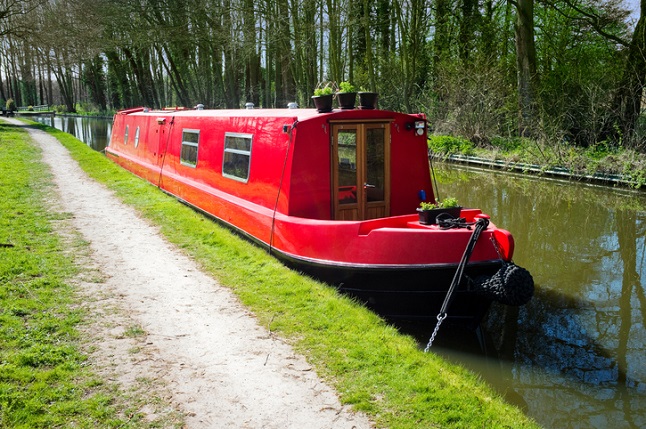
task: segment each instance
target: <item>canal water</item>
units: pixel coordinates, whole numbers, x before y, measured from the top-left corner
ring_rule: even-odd
[[[452,164],[435,166],[440,196],[456,196],[463,205],[483,208],[496,225],[512,232],[516,241],[515,263],[530,270],[536,283],[535,296],[529,304],[519,308],[494,306],[485,323],[485,332],[491,348],[483,354],[462,355],[458,358],[477,371],[512,402],[522,407],[526,413],[547,428],[645,428],[646,421],[646,192],[636,192],[487,170],[475,170]]]
[[[435,164],[440,197],[455,196],[463,206],[478,207],[490,215],[495,224],[512,232],[516,241],[515,263],[531,271],[536,284],[535,296],[526,306],[515,308],[494,305],[484,324],[482,332],[458,334],[443,326],[431,350],[472,369],[515,405],[546,428],[646,428],[646,191],[629,191],[574,182],[512,174],[498,171],[472,169],[452,164]],[[76,136],[97,150],[104,149],[110,133],[110,119],[46,117],[46,123]],[[424,347],[433,326],[417,326],[410,330]]]
[[[87,144],[95,150],[99,151],[103,151],[108,144],[112,126],[112,119],[80,116],[73,117],[71,116],[51,116],[41,116],[29,117],[33,120],[61,130],[74,136]]]

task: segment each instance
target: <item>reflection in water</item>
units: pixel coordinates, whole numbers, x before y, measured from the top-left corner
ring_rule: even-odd
[[[112,123],[111,119],[102,118],[86,117],[54,116],[39,116],[31,118],[35,121],[51,126],[74,136],[87,144],[95,150],[100,151],[104,150],[110,138]]]
[[[482,172],[451,165],[435,168],[443,195],[454,195],[467,206],[480,207],[491,215],[496,224],[513,232],[517,245],[515,262],[529,269],[536,283],[536,295],[530,303],[520,309],[493,305],[485,326],[500,359],[501,371],[477,370],[493,385],[545,427],[564,428],[629,428],[646,427],[646,302],[644,295],[646,276],[646,195],[572,183],[525,177],[489,171]],[[461,357],[462,362],[473,359]]]

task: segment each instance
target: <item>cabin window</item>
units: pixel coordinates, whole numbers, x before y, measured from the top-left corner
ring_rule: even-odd
[[[225,138],[223,164],[223,176],[247,183],[249,176],[252,139],[252,135],[246,134],[226,133]]]
[[[136,130],[134,140],[134,147],[137,148],[139,143],[140,129],[140,127],[137,127]]]
[[[127,145],[128,141],[129,133],[129,127],[127,124],[125,128],[124,141],[124,145]]]
[[[180,160],[181,164],[192,167],[196,167],[197,163],[198,152],[199,134],[199,130],[184,129],[182,133],[182,142]]]

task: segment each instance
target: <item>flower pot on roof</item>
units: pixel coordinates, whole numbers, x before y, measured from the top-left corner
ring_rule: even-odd
[[[434,202],[424,202],[420,203],[420,207],[417,208],[420,223],[426,225],[432,225],[437,224],[437,217],[444,214],[448,214],[453,218],[458,218],[461,212],[462,207],[460,207],[456,198],[448,197],[441,201],[437,200]]]
[[[361,91],[358,93],[359,97],[359,105],[360,109],[376,109],[378,93],[374,92],[365,91]]]
[[[346,110],[355,108],[357,91],[354,86],[348,82],[341,82],[339,85],[339,90],[336,94],[338,103],[340,108]]]
[[[326,86],[322,88],[318,88],[314,91],[314,95],[312,97],[315,107],[319,113],[324,113],[332,111],[332,105],[334,93],[333,88]]]

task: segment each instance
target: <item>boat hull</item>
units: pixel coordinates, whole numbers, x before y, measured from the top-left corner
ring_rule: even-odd
[[[204,213],[265,248],[288,266],[327,282],[388,319],[435,319],[442,305],[473,231],[467,227],[451,228],[421,224],[415,210],[420,198],[434,198],[427,164],[425,135],[411,132],[411,124],[423,117],[382,111],[351,111],[312,117],[310,113],[268,110],[258,114],[247,112],[149,112],[142,110],[116,114],[112,140],[105,153],[117,163],[154,184],[180,201]],[[378,195],[388,202],[379,208],[385,215],[372,213],[373,206],[343,212],[334,208],[335,201],[345,195],[336,191],[345,187],[333,180],[331,174],[330,133],[347,136],[393,136],[388,151],[390,163],[385,166],[390,171],[389,192]],[[464,274],[472,277],[491,276],[513,255],[514,243],[511,234],[489,222],[473,249]],[[490,299],[473,293],[464,279],[457,288],[448,311],[448,320],[476,326],[490,306]],[[489,218],[477,209],[462,209],[459,216],[471,226],[480,218]],[[376,194],[365,191],[362,199],[377,198]],[[355,164],[346,160],[338,164],[346,168]],[[363,129],[354,125],[362,121],[367,124]],[[365,182],[364,187],[369,190],[376,186]],[[345,157],[352,146],[346,144]],[[363,188],[351,187],[356,193]]]
[[[306,260],[279,252],[273,251],[274,255],[289,267],[335,287],[342,293],[354,299],[386,319],[394,321],[409,320],[422,321],[435,320],[447,295],[449,287],[458,268],[457,264],[443,264],[413,267],[407,266],[357,266],[341,264],[329,264],[319,261]],[[492,275],[500,269],[503,263],[499,260],[469,264],[465,269],[463,278],[455,291],[448,309],[448,322],[475,328],[487,313],[492,301],[488,297],[476,294],[469,288],[469,279]]]

